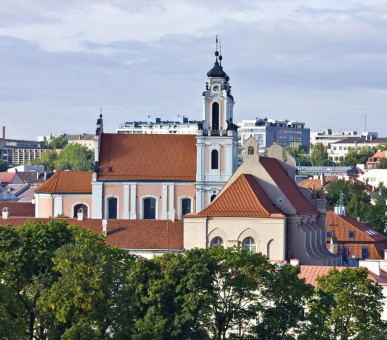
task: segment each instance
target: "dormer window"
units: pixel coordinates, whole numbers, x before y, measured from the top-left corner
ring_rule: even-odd
[[[112,172],[113,171],[113,167],[111,165],[108,169],[109,172]]]

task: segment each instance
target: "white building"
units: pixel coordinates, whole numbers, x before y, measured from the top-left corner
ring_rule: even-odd
[[[310,132],[310,143],[312,144],[319,143],[323,143],[324,146],[328,146],[333,143],[352,137],[358,137],[357,131],[332,131],[332,129],[326,129],[323,131]]]
[[[126,122],[120,125],[116,130],[116,134],[196,134],[198,129],[198,125],[199,121],[194,120],[190,121],[187,117],[178,115],[176,119],[172,121],[165,120],[161,120],[161,118],[153,118],[149,116],[147,122],[138,121]]]

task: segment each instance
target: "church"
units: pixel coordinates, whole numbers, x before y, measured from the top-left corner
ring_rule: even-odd
[[[36,217],[45,217],[63,215],[75,218],[80,208],[87,218],[103,219],[180,219],[185,214],[198,212],[208,206],[237,168],[238,148],[237,128],[233,121],[234,98],[231,94],[230,78],[224,71],[222,65],[222,57],[216,49],[214,65],[207,74],[207,82],[202,96],[203,108],[202,121],[196,135],[164,135],[150,134],[146,135],[112,134],[104,133],[102,115],[98,118],[95,140],[95,172],[91,174],[74,174],[74,172],[60,172],[55,175],[53,180],[40,187],[36,193]]]
[[[341,265],[341,256],[330,253],[326,245],[326,202],[323,197],[318,198],[309,190],[298,186],[295,180],[296,163],[289,154],[284,162],[282,148],[275,143],[269,148],[267,157],[260,156],[258,143],[251,137],[245,141],[243,163],[238,168],[238,139],[236,126],[233,122],[234,99],[231,93],[230,78],[222,68],[222,57],[216,49],[214,66],[208,71],[205,89],[202,95],[203,109],[202,120],[196,135],[152,134],[104,134],[102,115],[98,118],[95,139],[95,172],[59,171],[35,191],[35,218],[45,218],[67,216],[71,222],[93,230],[104,230],[108,241],[141,256],[151,256],[169,251],[180,252],[197,247],[209,247],[217,245],[243,247],[255,252],[263,252],[270,260],[284,261],[296,258],[301,264],[318,265]]]

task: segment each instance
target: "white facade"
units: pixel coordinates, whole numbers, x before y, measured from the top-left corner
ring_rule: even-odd
[[[126,122],[122,124],[116,129],[116,133],[121,134],[196,134],[198,129],[198,121],[193,120],[193,121],[188,120],[188,118],[184,116],[182,117],[178,116],[175,120],[171,121],[165,120],[161,120],[161,118],[152,118],[148,115],[148,119],[146,122],[136,121],[130,122]]]
[[[328,146],[333,143],[352,137],[358,137],[357,131],[332,131],[332,129],[326,129],[323,131],[310,132],[310,143],[313,144],[318,143],[322,143],[325,145],[323,146]]]
[[[366,172],[358,177],[358,180],[364,182],[368,182],[367,183],[375,188],[380,184],[378,183],[383,182],[386,187],[387,185],[387,169],[371,169]]]

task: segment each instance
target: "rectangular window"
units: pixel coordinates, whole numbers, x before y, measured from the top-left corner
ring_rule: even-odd
[[[354,231],[349,231],[348,236],[350,238],[354,238],[355,236],[355,235]]]
[[[368,248],[367,246],[363,246],[362,249],[362,259],[364,259],[368,258]]]
[[[332,237],[332,232],[331,231],[327,231],[326,236],[327,237]]]

